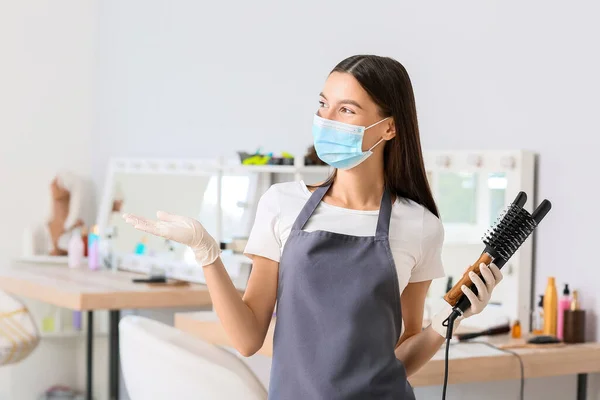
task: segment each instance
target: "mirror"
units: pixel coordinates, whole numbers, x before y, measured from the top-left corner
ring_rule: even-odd
[[[445,238],[442,255],[446,278],[434,280],[429,288],[426,314],[437,311],[442,305],[443,297],[452,286],[461,278],[466,268],[474,262],[485,248],[482,238],[495,223],[519,191],[524,191],[530,196],[525,208],[532,212],[534,192],[534,153],[522,151],[486,152],[425,152],[427,175],[438,207],[445,231]],[[502,269],[504,280],[494,290],[490,304],[483,313],[468,320],[468,324],[480,328],[519,319],[524,329],[528,329],[531,304],[532,257],[533,247],[530,237]]]
[[[144,273],[165,275],[171,278],[204,283],[203,270],[196,264],[193,252],[186,246],[136,230],[123,220],[122,214],[130,213],[154,219],[158,210],[196,218],[216,240],[224,245],[234,240],[243,240],[248,236],[254,216],[253,205],[258,189],[256,175],[245,171],[230,171],[224,172],[209,162],[192,163],[127,160],[116,160],[111,165],[98,220],[98,225],[101,236],[101,264],[106,268],[120,269]],[[236,286],[245,285],[244,267],[249,274],[250,260],[238,253],[224,249],[222,256],[225,265]]]
[[[158,210],[163,210],[170,213],[192,217],[203,221],[205,227],[215,233],[216,221],[216,193],[213,186],[209,191],[210,175],[185,175],[142,173],[116,172],[113,178],[114,189],[111,204],[111,211],[106,225],[105,234],[111,241],[111,247],[117,257],[115,261],[119,262],[124,255],[134,254],[192,263],[193,256],[187,247],[134,229],[122,219],[122,213],[131,213],[154,219]],[[111,267],[111,260],[107,259],[103,261],[107,267]]]

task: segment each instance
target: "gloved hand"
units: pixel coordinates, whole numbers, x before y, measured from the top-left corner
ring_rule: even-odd
[[[454,332],[462,320],[469,317],[480,313],[486,307],[490,300],[492,292],[495,287],[503,278],[502,272],[493,262],[489,267],[484,263],[480,263],[480,269],[483,280],[474,272],[470,272],[469,277],[478,290],[477,296],[469,287],[463,285],[461,289],[470,301],[471,305],[464,313],[463,315],[455,320],[452,332]],[[443,337],[446,337],[447,327],[443,326],[443,322],[448,318],[452,311],[452,306],[446,304],[442,310],[433,316],[431,325],[434,330]]]
[[[123,217],[127,223],[133,225],[136,229],[180,243],[188,246],[192,249],[199,264],[203,266],[211,264],[219,257],[221,252],[219,243],[217,243],[197,220],[187,217],[171,214],[160,211],[157,213],[158,221],[151,220],[138,216],[130,214],[124,214]]]

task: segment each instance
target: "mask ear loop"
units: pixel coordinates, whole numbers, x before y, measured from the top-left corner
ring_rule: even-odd
[[[378,122],[376,122],[372,125],[367,126],[365,129],[365,131],[370,128],[375,127],[373,126],[378,125],[387,119],[391,118],[389,117],[385,117],[385,118]],[[382,137],[379,141],[372,146],[370,146],[372,147],[368,150],[371,151],[380,143],[383,142],[383,138]]]
[[[383,138],[382,138],[368,150],[370,152],[371,151],[379,144],[385,139]]]
[[[379,124],[390,118],[391,117],[387,117],[383,119],[365,128],[365,131],[370,128]]]
[[[391,117],[387,117],[365,128],[365,131],[370,128],[379,124],[390,118]],[[368,151],[371,151],[385,139],[381,138],[378,142],[373,145]]]

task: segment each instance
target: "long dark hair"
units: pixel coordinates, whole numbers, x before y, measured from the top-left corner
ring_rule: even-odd
[[[340,62],[331,72],[342,72],[352,74],[380,108],[382,117],[393,117],[396,127],[396,136],[387,142],[384,149],[384,164],[385,184],[392,195],[401,198],[409,199],[425,207],[439,218],[439,213],[432,194],[428,181],[423,159],[413,88],[408,74],[402,64],[391,58],[372,55],[355,55]],[[328,185],[334,181],[337,169],[332,174],[321,186]]]

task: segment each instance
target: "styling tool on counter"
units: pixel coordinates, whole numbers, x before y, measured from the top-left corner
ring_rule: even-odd
[[[443,325],[447,326],[445,372],[442,399],[446,399],[446,393],[448,377],[448,358],[450,341],[452,337],[452,328],[456,319],[460,317],[470,307],[470,302],[461,289],[462,284],[468,286],[477,295],[477,290],[469,277],[471,270],[481,277],[479,267],[482,262],[489,266],[493,262],[500,270],[532,233],[551,209],[551,203],[547,199],[543,200],[531,214],[523,208],[527,200],[527,193],[520,191],[513,202],[512,202],[497,219],[496,224],[483,236],[484,249],[476,262],[464,273],[462,277],[443,298],[453,307],[453,311]]]
[[[472,332],[461,334],[457,334],[456,336],[459,341],[464,341],[476,338],[483,336],[489,336],[500,335],[505,334],[511,331],[511,327],[507,324],[503,324],[495,327],[490,328],[477,332]]]
[[[540,336],[535,336],[527,340],[527,343],[532,344],[553,344],[560,343],[560,341],[557,337],[550,335],[538,335]]]
[[[165,283],[167,282],[167,278],[163,275],[152,275],[147,278],[134,278],[133,277],[132,282],[137,283]]]

